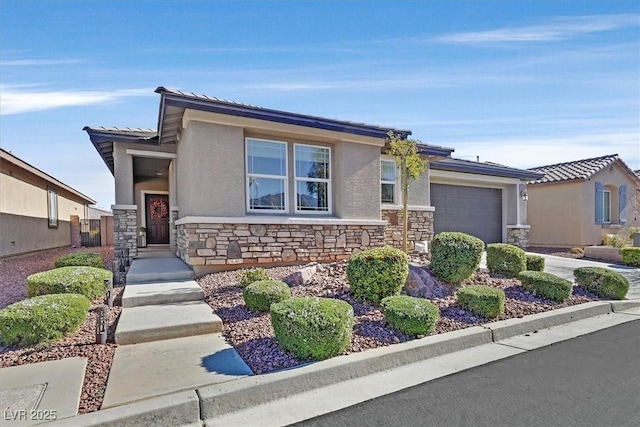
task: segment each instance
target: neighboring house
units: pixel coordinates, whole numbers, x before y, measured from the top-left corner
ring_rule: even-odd
[[[272,110],[159,87],[160,105],[158,129],[84,127],[90,139],[115,178],[116,200],[113,207],[116,246],[130,248],[130,256],[136,256],[139,228],[144,227],[147,245],[167,245],[198,273],[232,267],[346,259],[355,251],[387,244],[399,247],[402,241],[402,204],[398,173],[393,158],[384,154],[389,131],[408,137],[409,131]],[[490,201],[500,216],[490,215],[492,221],[500,222],[501,229],[486,238],[492,241],[505,241],[526,229],[520,183],[540,176],[531,172],[484,164],[459,168],[463,161],[450,160],[451,148],[420,144],[419,152],[430,163],[443,165],[441,170],[432,170],[431,175],[446,186],[443,208],[455,213],[448,190],[455,186],[494,189],[500,194]],[[429,170],[409,187],[409,241],[412,248],[416,242],[430,242],[434,232],[434,207],[431,202],[430,175]],[[468,223],[470,213],[482,219],[487,205],[482,194],[479,205],[475,203],[477,191],[459,194],[459,206],[467,205],[463,220]],[[482,232],[484,218],[474,230]]]
[[[88,205],[95,204],[95,201],[42,171],[32,166],[5,150],[0,149],[0,257],[8,256],[71,245],[73,244],[72,236],[79,236],[78,221],[87,217]],[[75,224],[73,234],[71,222]]]
[[[569,247],[601,245],[605,234],[626,233],[629,227],[640,226],[640,178],[615,154],[605,156],[534,168],[530,170],[545,174],[543,178],[528,183],[529,204],[528,209],[528,220],[531,225],[531,246]]]

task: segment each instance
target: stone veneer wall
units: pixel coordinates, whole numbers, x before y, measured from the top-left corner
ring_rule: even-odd
[[[222,267],[226,265],[237,265],[250,266],[273,263],[290,263],[316,261],[331,261],[348,259],[352,253],[365,249],[385,245],[385,227],[381,225],[322,225],[320,218],[315,225],[219,223],[181,224],[177,226],[177,255],[187,263],[193,266],[201,266]]]
[[[530,227],[507,227],[507,243],[513,245],[517,246],[523,249],[529,248],[530,241],[529,237],[530,231]]]
[[[171,209],[170,214],[170,221],[169,225],[170,239],[170,247],[172,252],[176,254],[177,248],[177,227],[175,223],[178,219],[179,215],[179,211]]]
[[[433,211],[425,210],[408,210],[409,219],[408,228],[408,245],[410,250],[413,251],[415,242],[420,242],[425,241],[429,242],[429,247],[434,235],[433,226]],[[394,209],[382,209],[382,219],[387,221],[389,225],[385,228],[385,244],[391,246],[402,249],[403,219],[403,211]]]
[[[129,248],[129,256],[133,257],[137,256],[137,211],[134,209],[113,209],[114,232],[115,238],[115,249]]]

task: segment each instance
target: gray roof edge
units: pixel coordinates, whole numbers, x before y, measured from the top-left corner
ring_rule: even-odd
[[[524,181],[541,178],[544,174],[522,169],[519,169],[501,165],[482,163],[452,158],[446,159],[430,163],[430,167],[434,169],[456,172],[469,173],[510,178],[516,178]]]
[[[226,114],[255,118],[309,127],[324,129],[369,136],[381,137],[391,131],[401,135],[405,137],[412,134],[412,130],[403,130],[387,127],[347,121],[272,109],[250,105],[208,96],[189,93],[160,86],[154,91],[162,95],[159,116],[159,128],[162,121],[164,105],[173,98],[180,102],[180,106],[189,106],[203,110],[208,106]]]

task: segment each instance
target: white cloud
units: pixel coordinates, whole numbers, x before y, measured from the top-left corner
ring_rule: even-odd
[[[439,36],[434,40],[443,42],[476,44],[485,43],[516,42],[541,42],[562,40],[586,34],[613,30],[627,27],[640,25],[640,16],[636,15],[622,14],[620,15],[602,15],[571,17],[560,17],[552,19],[549,23],[521,27],[505,28],[487,31],[454,33]]]
[[[153,89],[130,89],[107,91],[24,91],[22,87],[12,86],[0,86],[0,115],[7,115],[25,113],[74,106],[83,106],[111,102],[128,97],[155,96]]]

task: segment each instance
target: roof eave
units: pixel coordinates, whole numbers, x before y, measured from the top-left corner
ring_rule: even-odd
[[[494,167],[488,167],[482,164],[483,163],[473,164],[443,163],[435,162],[430,165],[431,168],[441,170],[456,172],[481,174],[480,175],[496,176],[508,178],[515,178],[524,181],[542,178],[544,174],[537,173],[513,169],[501,169]]]

